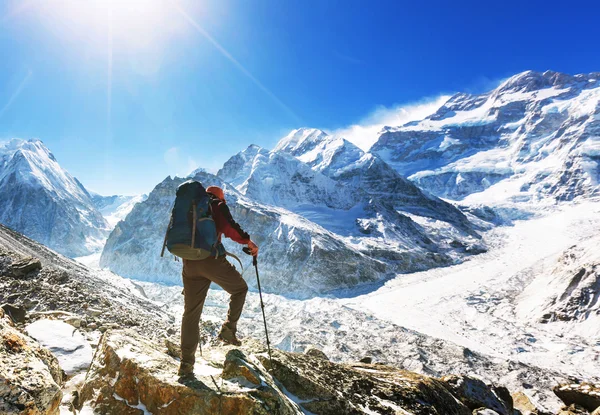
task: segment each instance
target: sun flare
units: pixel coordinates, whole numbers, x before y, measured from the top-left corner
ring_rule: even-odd
[[[86,47],[100,47],[109,43],[117,50],[123,50],[131,52],[159,50],[165,47],[169,41],[189,30],[189,26],[176,11],[174,2],[167,0],[50,0],[32,2],[29,8],[29,12],[42,27],[49,30],[53,35],[67,40],[75,44],[80,44]]]

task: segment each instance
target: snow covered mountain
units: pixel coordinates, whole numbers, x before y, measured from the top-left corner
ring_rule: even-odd
[[[81,183],[60,166],[54,156],[40,140],[22,140],[14,139],[0,146],[0,222],[70,257],[86,255],[101,249],[109,230],[109,225],[94,205],[89,194]]]
[[[217,176],[202,171],[193,177],[206,185],[215,184],[224,187],[234,217],[261,247],[261,276],[265,290],[295,297],[304,298],[338,289],[347,289],[361,284],[378,282],[398,272],[407,272],[450,264],[481,249],[479,241],[474,235],[451,226],[419,224],[382,201],[373,200],[360,188],[353,189],[316,171],[292,156],[279,152],[269,152],[252,146],[229,160]],[[109,237],[100,261],[100,266],[107,267],[121,275],[143,280],[180,284],[181,264],[159,256],[176,187],[186,179],[169,177],[155,187],[146,201],[137,204],[125,220],[119,223]],[[230,252],[239,252],[239,247],[231,245]],[[250,266],[249,258],[244,257],[245,267]],[[249,172],[245,181],[243,172]],[[421,197],[428,201],[436,199]]]
[[[125,218],[133,208],[135,204],[145,200],[148,195],[141,195],[129,196],[121,195],[103,196],[93,192],[89,192],[91,199],[95,206],[107,221],[112,229],[117,223]]]
[[[473,224],[468,221],[464,214],[452,205],[425,193],[412,183],[403,177],[378,157],[365,152],[345,139],[331,136],[320,130],[314,129],[299,129],[293,131],[279,142],[273,152],[284,152],[290,154],[310,166],[314,170],[322,173],[347,189],[352,189],[358,200],[366,198],[391,206],[397,211],[424,217],[449,223],[462,231],[473,234]]]
[[[349,287],[362,282],[374,282],[385,276],[386,264],[371,258],[345,243],[342,239],[305,219],[286,210],[259,204],[246,198],[214,175],[202,172],[195,175],[195,179],[207,184],[216,184],[225,188],[228,204],[234,216],[261,246],[261,273],[265,290],[272,292],[280,292],[301,297],[307,297],[319,292],[342,287]],[[159,257],[177,186],[187,179],[169,177],[159,184],[149,195],[147,200],[136,205],[124,221],[118,223],[108,239],[100,260],[100,266],[109,268],[120,275],[148,281],[159,281],[174,284],[181,284],[181,263],[174,260],[167,250],[164,258]],[[249,257],[241,254],[245,268],[251,266]],[[229,251],[240,254],[239,247],[229,246]],[[331,260],[334,256],[347,259],[336,263]]]
[[[455,94],[436,112],[425,119],[400,126],[386,127],[370,151],[392,165],[398,172],[436,195],[453,199],[490,203],[506,201],[566,200],[599,195],[600,129],[600,72],[573,76],[550,71],[542,73],[527,71],[512,77],[490,92],[478,95]]]
[[[485,250],[475,226],[455,207],[435,197],[424,193],[378,158],[364,152],[345,140],[338,140],[318,130],[300,129],[283,138],[273,152],[252,145],[227,161],[216,177],[199,169],[192,176],[206,185],[216,184],[225,188],[229,205],[235,217],[261,247],[261,270],[266,291],[303,298],[367,283],[375,283],[396,274],[432,268],[459,262],[464,257]],[[180,283],[180,264],[158,258],[176,188],[184,179],[169,177],[155,188],[146,201],[136,205],[128,217],[111,233],[100,260],[100,266],[107,267],[121,275],[143,280]],[[239,252],[239,247],[230,246],[231,252]],[[311,157],[314,152],[324,157]]]

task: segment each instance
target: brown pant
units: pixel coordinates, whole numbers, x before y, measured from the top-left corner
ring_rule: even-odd
[[[183,260],[184,310],[181,329],[181,340],[182,362],[194,364],[195,360],[195,354],[199,340],[199,322],[206,296],[211,282],[215,282],[231,295],[227,317],[225,324],[235,332],[243,307],[248,287],[241,275],[224,257],[217,258],[210,257],[203,260]]]

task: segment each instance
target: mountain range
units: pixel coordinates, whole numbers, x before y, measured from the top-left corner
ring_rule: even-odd
[[[128,277],[179,284],[179,264],[158,256],[177,184],[189,178],[224,187],[233,215],[261,246],[261,266],[267,290],[300,298],[347,289],[362,284],[378,284],[393,275],[459,263],[470,256],[487,250],[480,233],[504,221],[507,211],[532,211],[536,205],[598,196],[600,86],[598,73],[572,76],[549,71],[542,73],[528,71],[511,77],[494,90],[483,94],[455,94],[429,117],[398,126],[386,126],[371,149],[365,152],[346,139],[311,127],[293,130],[271,150],[252,145],[230,158],[214,176],[200,169],[185,178],[166,178],[146,197],[101,196],[88,192],[78,181],[67,173],[39,140],[14,140],[1,146],[0,185],[3,200],[0,221],[70,256],[84,256],[103,247],[100,264]]]

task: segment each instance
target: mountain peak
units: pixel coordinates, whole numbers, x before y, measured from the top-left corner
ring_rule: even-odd
[[[273,150],[274,151],[280,151],[287,152],[292,154],[303,147],[305,152],[307,147],[314,147],[325,139],[330,136],[320,129],[310,128],[300,128],[291,131],[289,134],[281,139]]]
[[[580,82],[585,82],[597,76],[597,73],[572,75],[550,70],[543,72],[529,70],[517,74],[504,81],[496,90],[497,94],[509,92],[529,92],[549,88],[553,88],[562,89],[574,86]]]

